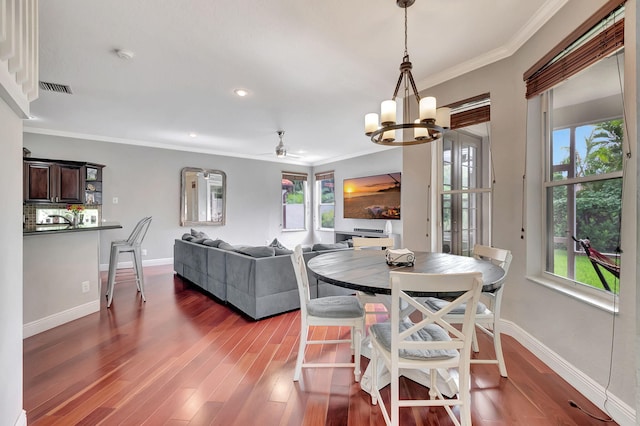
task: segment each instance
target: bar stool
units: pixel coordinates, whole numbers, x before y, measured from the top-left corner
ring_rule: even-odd
[[[127,240],[116,240],[111,243],[107,290],[106,294],[107,300],[107,308],[109,308],[112,302],[117,270],[118,260],[120,253],[132,253],[133,261],[133,268],[135,276],[137,289],[141,294],[142,299],[146,302],[144,291],[144,282],[141,253],[141,245],[153,217],[145,217],[137,223]]]

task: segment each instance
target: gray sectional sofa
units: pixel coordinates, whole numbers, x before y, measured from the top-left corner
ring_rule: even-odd
[[[283,248],[235,246],[205,238],[190,238],[186,233],[183,239],[176,239],[174,245],[174,270],[179,275],[213,296],[220,302],[228,303],[255,320],[292,310],[299,309],[299,294],[289,251]],[[353,291],[322,282],[318,284],[316,279],[310,275],[311,294],[320,297],[331,295],[354,293]],[[305,262],[321,253],[347,248],[342,245],[316,245],[304,253]]]

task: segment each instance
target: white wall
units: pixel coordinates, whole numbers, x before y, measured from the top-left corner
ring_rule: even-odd
[[[528,199],[523,213],[523,183],[527,129],[527,104],[522,74],[570,32],[604,4],[604,0],[570,0],[564,8],[512,57],[446,82],[423,92],[437,97],[439,102],[445,104],[487,92],[491,95],[491,140],[495,173],[493,223],[493,244],[512,250],[514,260],[510,269],[503,307],[503,317],[512,322],[521,334],[542,347],[575,374],[584,383],[573,384],[583,392],[588,388],[600,405],[604,399],[604,389],[612,377],[607,393],[612,398],[606,408],[627,419],[635,413],[636,380],[631,371],[636,371],[635,341],[637,268],[636,264],[637,238],[626,238],[620,297],[620,313],[615,319],[615,337],[612,344],[614,317],[609,313],[526,279],[526,265],[539,257],[540,244],[529,244],[537,237],[525,226],[525,234],[521,232],[524,214],[529,224],[542,222],[539,198]],[[411,175],[422,183],[414,183],[417,193],[408,198],[413,203],[405,208],[405,239],[419,238],[426,247],[429,243],[422,237],[421,220],[427,213],[423,190],[431,181],[431,170],[423,165],[428,163],[429,147],[423,146],[413,150],[406,150],[403,159],[405,176]],[[625,75],[628,127],[635,157],[637,140],[636,129],[635,7],[636,2],[628,1],[626,19],[627,24]],[[622,234],[635,237],[637,217],[635,206],[625,205]],[[636,190],[636,160],[627,173],[627,191],[631,191],[631,200]],[[608,370],[613,350],[612,371]],[[535,175],[535,170],[529,170],[526,176]],[[420,232],[411,231],[414,224]],[[531,145],[540,141],[530,140]],[[409,187],[404,180],[403,188]]]
[[[23,391],[22,330],[23,316],[22,299],[22,232],[20,224],[22,220],[22,122],[4,101],[0,100],[0,136],[2,153],[0,160],[0,197],[3,201],[3,207],[0,211],[0,234],[3,240],[0,248],[0,384],[0,424],[7,425],[26,423],[23,410]]]

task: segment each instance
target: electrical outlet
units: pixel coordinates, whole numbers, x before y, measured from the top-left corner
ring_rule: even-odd
[[[82,282],[82,292],[85,293],[89,292],[90,290],[90,283],[89,281],[86,281]]]
[[[118,197],[113,197],[113,204],[118,204]]]
[[[147,249],[141,249],[141,254],[144,256],[148,255],[147,254]]]

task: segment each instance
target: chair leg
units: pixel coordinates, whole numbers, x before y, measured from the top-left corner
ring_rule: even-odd
[[[469,366],[467,363],[466,367],[461,368],[466,368],[466,371],[460,373],[460,378],[459,380],[460,384],[458,397],[461,401],[460,410],[460,422],[461,426],[471,426],[471,418],[470,395],[470,375]]]
[[[472,339],[472,348],[473,352],[478,353],[479,351],[479,346],[477,336],[477,332],[475,327],[474,327]]]
[[[140,248],[136,247],[133,252],[134,261],[136,278],[137,285],[143,301],[146,302],[144,291],[144,276]]]
[[[352,330],[352,342],[355,346],[354,357],[354,370],[355,382],[360,382],[361,372],[360,364],[361,356],[361,342],[363,333],[361,328],[355,327]]]
[[[293,381],[299,381],[303,364],[306,345],[308,336],[309,328],[307,324],[303,324],[301,328],[299,347],[297,359],[295,368],[294,372],[294,376]]]
[[[499,368],[500,374],[503,377],[508,377],[502,349],[501,338],[501,332],[494,327],[493,335],[494,347]]]
[[[110,256],[109,268],[107,288],[107,294],[106,292],[107,300],[107,308],[109,308],[112,302],[114,289],[115,279],[117,269],[118,257],[118,246],[112,246]]]

